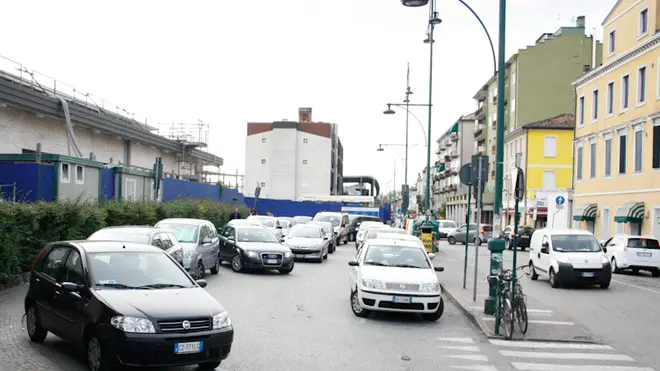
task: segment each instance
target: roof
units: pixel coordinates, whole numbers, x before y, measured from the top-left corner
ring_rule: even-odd
[[[566,130],[575,128],[575,115],[568,113],[564,113],[551,118],[546,119],[526,124],[522,126],[522,128],[529,129],[554,129],[559,130],[566,129]]]
[[[380,239],[393,239],[400,240],[417,241],[421,243],[421,240],[415,236],[407,234],[397,233],[391,232],[393,233],[382,233],[379,235]]]
[[[110,252],[164,252],[161,249],[150,245],[126,242],[107,241],[74,240],[76,241],[64,241],[76,246],[87,253]]]
[[[618,0],[608,13],[601,25],[602,26],[606,25],[605,24],[614,12],[622,2],[624,0]]]
[[[168,219],[164,219],[158,222],[157,224],[164,223],[171,223],[184,224],[195,225],[199,225],[203,223],[209,223],[209,221],[200,219],[186,218],[172,218]]]
[[[554,229],[550,228],[545,228],[541,230],[541,231],[548,234],[555,235],[594,235],[590,232],[585,230],[576,229],[558,228]]]
[[[124,231],[129,232],[133,234],[141,234],[148,235],[154,232],[162,232],[162,229],[150,226],[133,226],[130,225],[126,226],[117,226],[102,228],[96,232],[112,230],[117,231]]]
[[[368,240],[371,245],[390,245],[408,247],[414,247],[423,248],[423,244],[417,241],[414,241],[410,239],[405,239],[383,238],[372,239]]]

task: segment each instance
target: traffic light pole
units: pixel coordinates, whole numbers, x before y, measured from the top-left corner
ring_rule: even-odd
[[[499,0],[499,24],[498,57],[498,71],[497,86],[498,84],[497,115],[496,148],[495,170],[496,170],[494,202],[494,220],[493,224],[494,232],[498,234],[501,230],[502,188],[503,190],[503,165],[504,155],[503,151],[504,143],[504,137],[505,115],[504,116],[506,66],[505,63],[505,40],[506,18],[506,0]]]

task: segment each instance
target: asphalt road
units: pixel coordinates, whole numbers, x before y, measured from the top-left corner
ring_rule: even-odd
[[[236,330],[235,341],[231,354],[217,371],[323,371],[328,370],[403,371],[453,370],[500,371],[512,370],[529,371],[549,370],[570,371],[575,369],[594,370],[577,365],[637,365],[633,359],[618,353],[618,349],[551,344],[494,343],[484,338],[453,304],[446,302],[444,316],[437,322],[429,323],[414,315],[376,314],[366,320],[355,317],[350,309],[347,262],[355,255],[354,246],[342,245],[325,263],[297,263],[293,272],[287,276],[274,273],[257,273],[235,274],[225,265],[218,276],[209,276],[207,290],[221,301],[229,311]],[[64,342],[50,335],[43,344],[31,344],[21,323],[22,301],[26,286],[0,291],[0,370],[52,370],[81,371],[86,369],[81,354]],[[644,368],[612,369],[612,371],[651,371]]]
[[[586,328],[598,342],[607,344],[645,364],[660,368],[660,354],[657,350],[657,344],[660,344],[660,324],[657,320],[660,309],[660,279],[651,277],[649,273],[642,272],[638,274],[628,273],[614,274],[610,288],[606,290],[601,289],[596,286],[552,289],[546,279],[539,278],[537,282],[526,278],[522,281],[525,293],[558,312],[570,318],[575,324]],[[480,277],[487,275],[489,263],[489,252],[486,246],[482,245],[479,250],[479,265]],[[450,245],[443,241],[440,249],[446,252],[438,256],[464,256],[464,245]],[[518,251],[517,266],[529,264],[529,253]],[[512,268],[513,251],[505,250],[504,259],[506,268]],[[469,252],[469,263],[468,274],[473,273],[474,249],[471,245]]]

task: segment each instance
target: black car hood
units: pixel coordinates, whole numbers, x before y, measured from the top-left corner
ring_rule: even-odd
[[[237,246],[246,251],[263,252],[274,252],[283,253],[290,252],[290,249],[283,245],[279,243],[271,243],[249,242],[238,242]]]
[[[119,314],[126,316],[146,317],[152,319],[188,318],[199,317],[210,317],[226,310],[222,305],[202,288],[196,287],[195,288],[175,289],[136,290],[126,289],[103,289],[95,291],[96,295]]]

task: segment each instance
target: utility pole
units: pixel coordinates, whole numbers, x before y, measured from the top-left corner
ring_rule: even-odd
[[[506,0],[499,0],[499,28],[498,53],[497,104],[497,129],[496,133],[495,186],[494,202],[493,229],[494,235],[499,235],[501,230],[502,188],[503,190],[503,158],[505,114],[504,114],[506,66],[505,57],[506,12]]]

